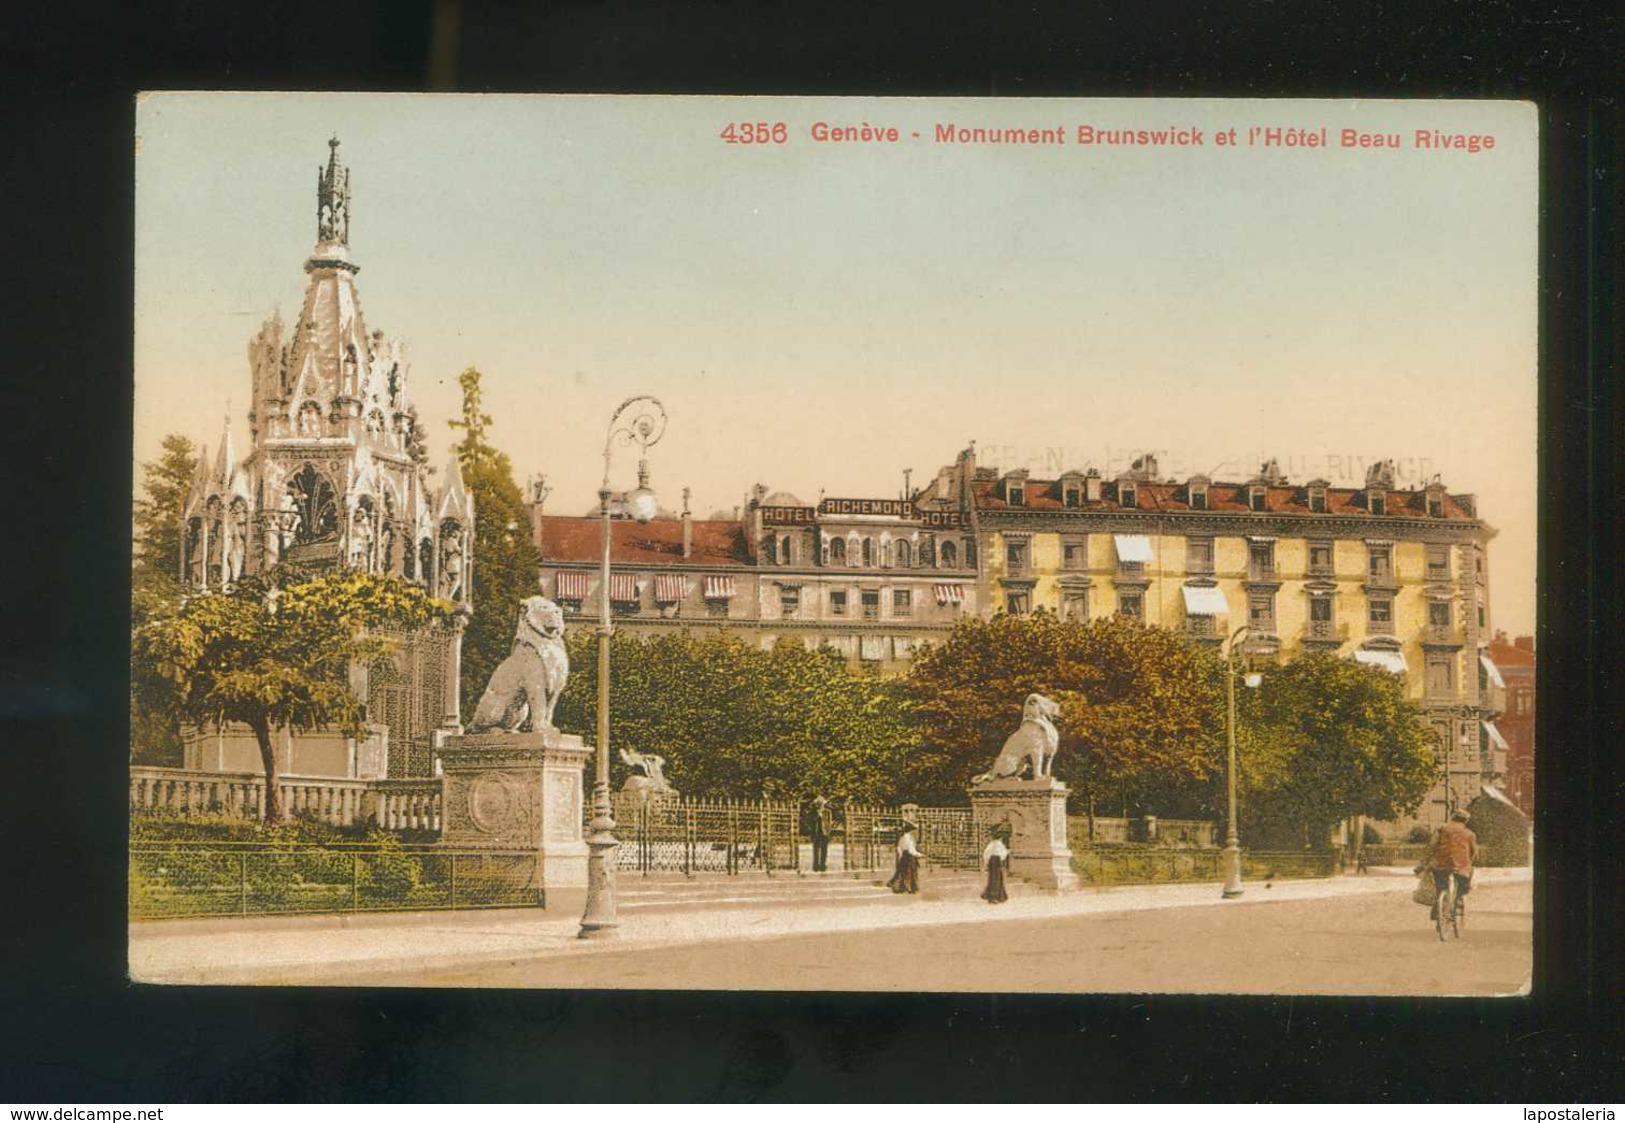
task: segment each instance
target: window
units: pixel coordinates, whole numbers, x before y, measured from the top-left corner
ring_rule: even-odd
[[[1188,572],[1199,573],[1211,573],[1214,567],[1213,540],[1209,538],[1188,538],[1186,543],[1187,551],[1186,568]]]
[[[1062,608],[1062,619],[1082,621],[1087,619],[1088,612],[1087,603],[1087,592],[1083,590],[1068,590],[1063,593]]]
[[[1264,512],[1267,508],[1267,489],[1262,486],[1251,486],[1249,490],[1249,508],[1255,512]]]
[[[1137,508],[1137,491],[1135,483],[1126,481],[1119,484],[1119,500],[1122,507],[1127,508]]]
[[[940,561],[942,566],[953,567],[958,564],[956,547],[953,541],[946,541],[941,544],[940,553]]]
[[[1025,570],[1027,566],[1027,543],[1023,541],[1012,541],[1007,543],[1006,549],[1007,555],[1007,567],[1012,572]]]
[[[1477,606],[1477,622],[1478,628],[1482,630],[1486,627],[1486,611],[1484,606],[1481,604]]]
[[[1207,495],[1207,489],[1205,484],[1194,484],[1190,486],[1189,503],[1192,510],[1208,510]]]
[[[862,618],[867,619],[877,619],[879,615],[880,594],[878,590],[862,590],[861,597]]]
[[[762,543],[762,547],[763,561],[768,564],[775,564],[778,560],[777,539],[772,536],[767,536]]]
[[[861,544],[861,564],[865,567],[870,567],[874,566],[876,562],[876,558],[873,539],[867,538],[863,538]]]
[[[934,566],[936,563],[934,538],[928,536],[920,544],[918,561],[921,566]]]
[[[1310,621],[1318,623],[1329,623],[1332,619],[1332,602],[1331,597],[1312,597],[1309,602],[1310,612]]]
[[[1332,543],[1327,542],[1311,542],[1309,546],[1309,569],[1312,574],[1329,575],[1334,571],[1334,556]]]
[[[1380,516],[1386,514],[1386,498],[1384,492],[1369,492],[1368,497],[1368,507],[1371,514]]]
[[[1391,599],[1386,597],[1371,598],[1368,607],[1368,621],[1373,625],[1391,626],[1392,622],[1392,611],[1393,603]]]
[[[1375,581],[1388,579],[1392,573],[1392,547],[1385,545],[1373,545],[1368,547],[1368,570],[1370,578]]]
[[[829,594],[829,607],[831,616],[847,616],[848,593],[843,590],[832,590]]]
[[[1006,593],[1006,610],[1009,615],[1026,615],[1030,610],[1030,594],[1024,591]]]
[[[893,591],[893,615],[899,617],[912,617],[912,591],[908,589],[898,589]]]
[[[1440,545],[1429,545],[1426,549],[1426,557],[1427,577],[1431,580],[1447,580],[1450,574],[1449,557],[1449,547]]]
[[[1267,593],[1251,593],[1248,599],[1248,623],[1253,629],[1264,632],[1274,632],[1274,595]]]
[[[1436,493],[1429,493],[1426,499],[1428,516],[1434,518],[1440,518],[1444,517],[1443,500],[1442,494]]]
[[[976,562],[976,549],[974,541],[970,539],[966,539],[964,543],[964,565],[967,567],[973,567]]]
[[[1426,664],[1426,676],[1425,687],[1428,694],[1435,697],[1446,697],[1455,695],[1455,660],[1447,655],[1429,655]]]
[[[1255,579],[1268,579],[1273,577],[1275,569],[1274,546],[1272,542],[1255,542],[1249,542],[1249,564],[1250,576]]]
[[[1137,590],[1131,591],[1120,591],[1118,598],[1118,611],[1121,616],[1133,619],[1143,619],[1143,594]]]
[[[800,604],[800,589],[796,587],[782,587],[780,595],[781,616],[787,618],[794,617],[799,612]]]
[[[1326,513],[1326,493],[1324,488],[1309,488],[1308,497],[1308,506],[1311,513]]]
[[[729,614],[729,601],[725,599],[714,598],[705,600],[707,617],[716,618],[726,618]]]
[[[1063,489],[1063,502],[1065,507],[1072,508],[1080,507],[1082,502],[1082,492],[1078,485],[1069,482]]]
[[[792,563],[793,559],[793,553],[792,538],[788,535],[783,535],[780,541],[779,558],[780,563],[787,565]]]
[[[1083,570],[1087,568],[1087,543],[1085,539],[1077,538],[1062,538],[1062,568],[1068,570]]]
[[[1428,606],[1428,623],[1435,628],[1441,628],[1448,627],[1451,623],[1450,603],[1446,601],[1431,601]]]
[[[894,550],[894,556],[895,564],[899,567],[909,567],[912,563],[912,550],[909,542],[905,540],[895,543]]]
[[[842,538],[835,538],[830,541],[829,548],[831,564],[839,566],[846,566],[846,540]]]
[[[1011,506],[1024,506],[1024,484],[1012,481],[1007,486],[1007,493],[1008,501]]]
[[[1528,691],[1521,690],[1516,692],[1513,699],[1514,713],[1520,716],[1526,716],[1532,712],[1532,694]]]

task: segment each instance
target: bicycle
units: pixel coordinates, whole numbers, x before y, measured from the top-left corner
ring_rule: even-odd
[[[1450,938],[1458,938],[1465,918],[1465,903],[1458,891],[1457,879],[1454,875],[1447,879],[1445,886],[1438,892],[1435,907],[1435,922],[1439,941],[1445,941]]]

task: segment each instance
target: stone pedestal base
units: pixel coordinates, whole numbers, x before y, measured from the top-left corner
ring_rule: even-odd
[[[969,793],[978,837],[985,838],[993,826],[1007,821],[1011,828],[1009,872],[1047,889],[1074,890],[1081,885],[1071,866],[1071,852],[1067,843],[1066,786],[1049,776],[1036,780],[1000,779],[973,786]]]
[[[535,874],[542,904],[547,909],[578,910],[584,902],[587,879],[587,847],[583,838],[583,773],[590,753],[579,736],[548,729],[529,733],[493,732],[445,737],[439,749],[442,766],[442,845],[461,849],[530,851],[536,854]]]

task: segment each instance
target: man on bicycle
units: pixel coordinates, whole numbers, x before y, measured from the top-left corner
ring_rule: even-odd
[[[1432,847],[1431,866],[1436,894],[1444,891],[1454,877],[1458,901],[1469,892],[1474,863],[1479,851],[1476,835],[1466,825],[1470,817],[1466,810],[1456,810],[1450,820],[1438,830]],[[1430,919],[1437,920],[1437,899],[1429,915]]]

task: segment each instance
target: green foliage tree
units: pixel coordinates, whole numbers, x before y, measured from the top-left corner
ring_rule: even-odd
[[[839,654],[786,641],[764,651],[718,629],[698,635],[670,634],[647,639],[619,633],[611,640],[611,748],[656,753],[666,758],[666,777],[680,790],[696,796],[745,798],[823,795],[865,802],[895,798],[902,764],[913,752],[916,739],[899,682],[849,670]],[[567,637],[574,670],[555,717],[561,728],[586,731],[595,728],[597,698],[595,634],[581,630]],[[622,769],[616,755],[617,784]]]
[[[141,492],[133,502],[131,594],[132,628],[140,625],[156,610],[177,600],[181,590],[179,575],[182,549],[182,521],[185,501],[199,460],[196,446],[186,436],[172,433],[163,439],[160,458],[142,465]],[[130,704],[131,734],[131,760],[140,764],[179,765],[182,748],[179,726],[169,715],[149,712],[132,694]]]
[[[1436,778],[1430,735],[1419,706],[1404,697],[1402,677],[1368,665],[1315,652],[1279,666],[1265,668],[1259,689],[1238,689],[1238,773],[1243,792],[1240,805],[1245,835],[1254,846],[1324,846],[1333,824],[1356,815],[1385,820],[1414,811]]]
[[[1081,792],[1143,806],[1151,803],[1163,814],[1187,809],[1168,805],[1188,802],[1220,764],[1223,673],[1211,651],[1190,644],[1183,635],[1120,617],[1065,622],[1043,611],[1030,615],[963,620],[943,643],[917,657],[906,682],[921,728],[921,749],[908,768],[908,786],[921,799],[960,801],[972,776],[987,769],[1009,735],[1019,727],[1024,696],[1037,691],[1062,706],[1055,774]]]
[[[239,721],[253,730],[265,773],[264,819],[269,825],[282,821],[283,813],[272,731],[284,729],[300,732],[335,728],[352,737],[365,737],[364,706],[348,679],[353,665],[378,659],[388,651],[388,641],[367,636],[369,628],[420,628],[447,616],[451,607],[398,576],[355,572],[335,572],[316,577],[297,577],[278,587],[276,579],[244,578],[230,592],[196,596],[156,612],[133,634],[132,669],[136,697],[147,709],[199,727]]]
[[[474,608],[463,638],[460,691],[464,713],[470,713],[492,672],[512,647],[516,609],[520,601],[538,591],[540,555],[530,535],[528,512],[508,456],[491,445],[486,436],[493,419],[482,408],[481,372],[471,366],[458,377],[462,392],[462,416],[448,424],[465,435],[454,447],[465,486],[475,502],[475,525],[471,596]]]

